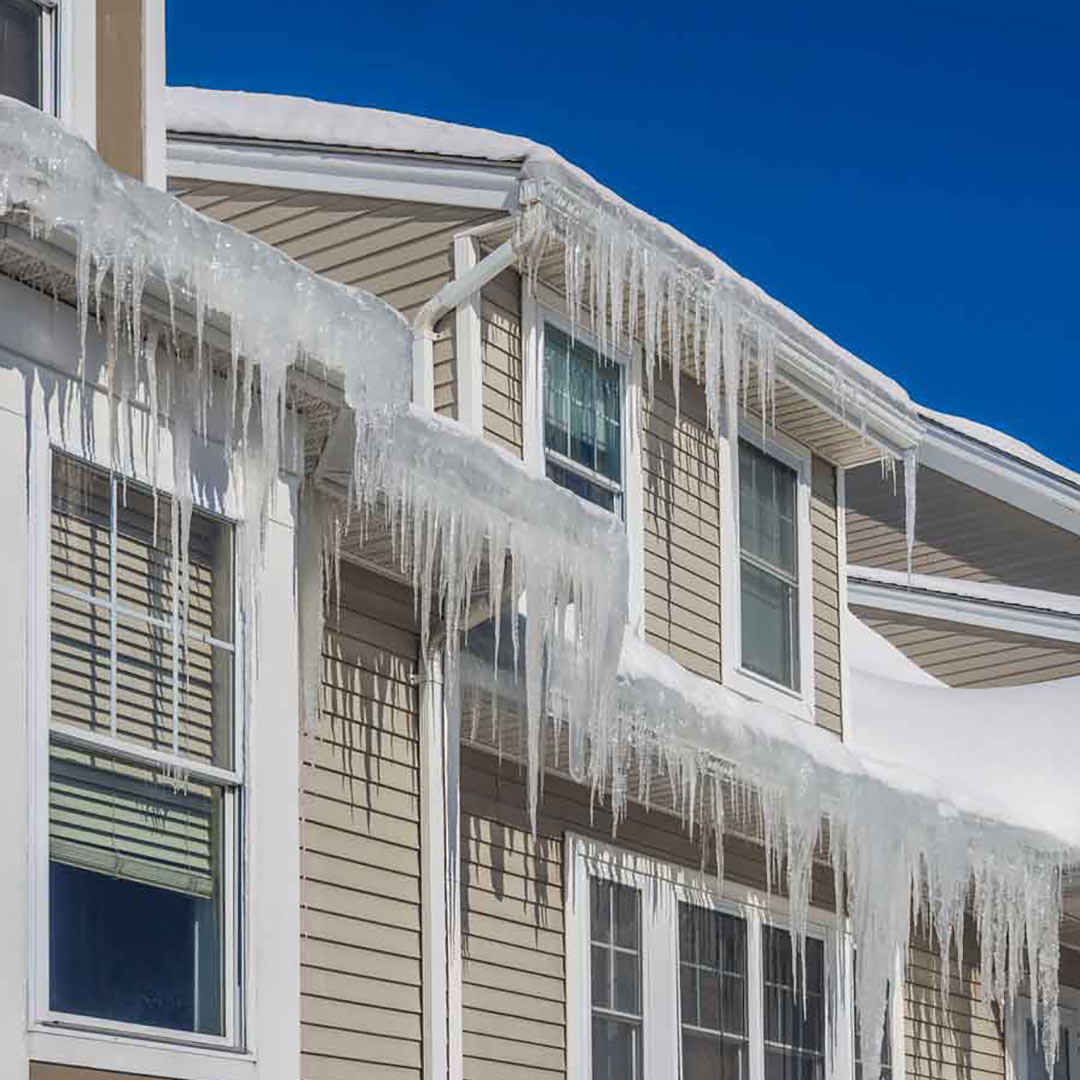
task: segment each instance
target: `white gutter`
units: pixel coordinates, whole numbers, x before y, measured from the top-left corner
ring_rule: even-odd
[[[461,276],[449,282],[423,305],[413,321],[413,402],[425,409],[434,412],[434,325],[448,312],[473,295],[500,273],[514,264],[516,253],[513,242],[508,240]]]
[[[1063,642],[1080,643],[1080,596],[998,584],[915,574],[909,579],[905,572],[871,567],[848,565],[847,570],[848,604],[984,628]]]

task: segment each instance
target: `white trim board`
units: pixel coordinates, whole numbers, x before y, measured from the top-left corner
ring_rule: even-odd
[[[924,416],[926,433],[919,449],[919,463],[940,472],[1071,532],[1080,534],[1080,489],[1063,479],[974,439],[954,431]]]
[[[915,574],[909,579],[905,572],[849,565],[846,574],[849,604],[904,614],[1059,641],[1080,643],[1080,597],[1012,586]]]
[[[469,162],[441,161],[399,154],[302,149],[266,143],[247,143],[231,140],[216,141],[168,133],[166,151],[166,173],[171,177],[227,182],[494,210],[511,210],[517,206],[518,175],[516,166],[483,165]]]

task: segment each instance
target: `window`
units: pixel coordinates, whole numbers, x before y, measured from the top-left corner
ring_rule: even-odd
[[[51,20],[44,6],[34,0],[0,0],[0,94],[12,96],[39,108],[46,107],[47,57]]]
[[[604,1080],[751,1080],[825,1080],[826,1074],[851,1076],[851,1059],[845,1046],[836,1058],[826,1040],[826,1014],[836,1019],[836,1030],[851,1030],[850,994],[839,994],[836,973],[842,942],[832,913],[812,912],[803,953],[793,962],[792,937],[757,893],[726,881],[719,892],[715,878],[569,835],[566,928],[568,1075]]]
[[[594,878],[590,882],[591,912],[590,926],[591,956],[593,1080],[639,1080],[642,1075],[641,1059],[642,1035],[641,999],[641,929],[640,892],[634,888]]]
[[[1008,1030],[1007,1046],[1016,1080],[1077,1080],[1080,1071],[1080,992],[1062,985],[1059,1009],[1060,1020],[1058,1052],[1051,1072],[1037,1031],[1030,999],[1017,999]]]
[[[546,474],[551,479],[589,501],[614,512],[621,512],[622,472],[622,375],[620,365],[599,355],[596,350],[549,324],[544,325],[544,441]]]
[[[747,944],[745,920],[730,914],[681,903],[679,907],[679,953],[682,1080],[738,1080],[749,1076],[749,1050],[747,1004]]]
[[[891,1036],[892,1022],[892,989],[890,985],[886,1002],[886,1009],[880,1049],[880,1069],[879,1074],[880,1080],[892,1080],[893,1075],[892,1060],[892,1040]],[[861,1057],[861,1025],[858,1010],[855,1008],[854,1041],[855,1067],[855,1080],[863,1080],[863,1067]]]
[[[71,1019],[221,1039],[230,1035],[236,1010],[237,957],[237,871],[241,782],[234,721],[236,651],[232,527],[195,510],[188,525],[172,519],[172,500],[57,452],[52,459],[49,628],[50,664],[48,779],[48,1020],[60,1022]],[[188,559],[177,575],[172,554],[181,532],[189,532]]]
[[[771,457],[747,441],[739,441],[739,497],[742,667],[792,690],[800,689],[798,566],[798,541],[796,521],[797,477],[795,470]]]

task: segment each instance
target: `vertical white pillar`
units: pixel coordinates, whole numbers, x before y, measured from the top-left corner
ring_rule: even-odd
[[[483,429],[483,383],[481,317],[481,294],[477,291],[457,306],[455,313],[455,356],[457,419],[467,429],[479,435]],[[454,238],[454,277],[459,278],[474,267],[479,260],[479,243],[473,236],[460,236]]]

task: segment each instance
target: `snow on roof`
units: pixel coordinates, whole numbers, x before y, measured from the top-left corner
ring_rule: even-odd
[[[1030,466],[1058,477],[1076,486],[1080,486],[1080,473],[1075,472],[1042,454],[1029,445],[992,427],[976,421],[940,412],[920,405],[918,411],[921,417],[984,445],[991,449],[1016,459]]]
[[[962,810],[1056,837],[1074,847],[1080,847],[1080,787],[1076,783],[1073,762],[1080,759],[1079,678],[1000,688],[976,689],[949,688],[928,675],[852,614],[845,624],[851,669],[852,724],[848,744],[854,754],[891,782],[911,785]]]

